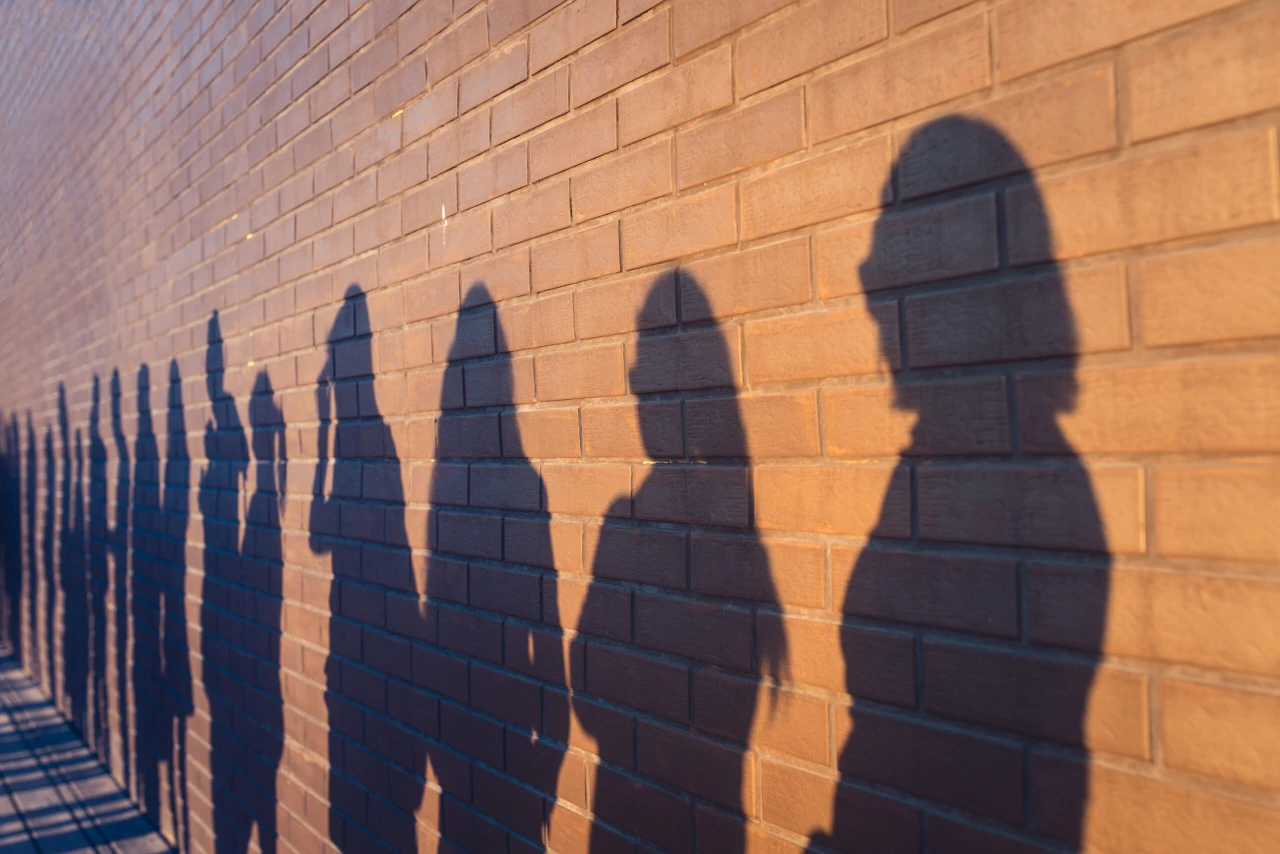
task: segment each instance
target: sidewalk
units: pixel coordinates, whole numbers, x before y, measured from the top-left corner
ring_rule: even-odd
[[[11,658],[0,660],[0,853],[13,854],[68,852],[119,852],[123,854],[158,854],[172,850],[129,800],[117,783],[103,770],[91,752]]]

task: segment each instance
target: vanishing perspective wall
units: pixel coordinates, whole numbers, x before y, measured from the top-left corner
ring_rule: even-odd
[[[1268,0],[145,0],[0,2],[0,343],[5,614],[13,652],[181,851],[820,852],[1264,854],[1280,839],[1280,4]]]

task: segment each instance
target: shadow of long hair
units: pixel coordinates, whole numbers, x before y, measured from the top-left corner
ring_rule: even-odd
[[[1027,833],[1025,791],[1037,791],[1037,831],[1079,846],[1090,792],[1081,766],[1069,760],[1044,783],[1042,768],[1031,747],[989,738],[980,729],[940,727],[937,719],[1016,732],[1079,754],[1091,747],[1084,723],[1105,619],[1108,546],[1088,474],[1054,421],[1031,450],[993,427],[982,437],[967,437],[916,381],[963,376],[951,385],[952,405],[1007,413],[1015,392],[980,365],[1046,359],[1061,378],[1038,411],[1061,415],[1075,406],[1074,368],[1079,341],[1061,270],[1052,260],[1020,270],[1010,261],[1009,234],[1046,248],[1053,246],[1051,226],[1022,156],[1000,131],[978,120],[949,116],[918,128],[901,150],[885,196],[921,188],[926,177],[946,173],[949,184],[992,181],[1029,191],[1034,202],[1017,207],[1018,218],[1001,230],[996,217],[1014,215],[989,195],[985,224],[999,251],[980,261],[938,254],[961,251],[939,235],[931,235],[932,264],[921,264],[921,235],[910,232],[898,216],[916,209],[913,203],[886,211],[875,223],[870,250],[857,271],[869,307],[896,304],[893,311],[876,311],[883,362],[901,366],[893,373],[893,406],[916,417],[870,539],[855,555],[839,605],[848,622],[841,635],[847,690],[854,704],[836,720],[845,739],[836,763],[844,783],[836,788],[831,831],[812,840],[819,850],[860,851],[874,839],[882,849],[918,845],[917,827],[878,820],[894,806],[858,786],[869,782]],[[1093,608],[1077,614],[1071,661],[1038,668],[1024,657],[1035,640],[1019,619],[1019,584],[1035,584],[1017,562],[1046,549],[1067,550],[1097,578]],[[881,663],[866,631],[883,621],[912,624],[920,681],[902,697],[878,696],[867,678]],[[929,814],[931,845],[965,837],[974,851],[1011,844],[1002,837]],[[1013,497],[992,478],[1028,478],[1018,489],[1053,492],[1053,510]],[[981,654],[962,641],[926,634],[926,628],[960,631],[986,639]],[[980,277],[937,287],[936,281],[970,274]],[[903,502],[905,484],[914,484],[915,505]],[[977,466],[964,463],[975,455],[999,458]]]

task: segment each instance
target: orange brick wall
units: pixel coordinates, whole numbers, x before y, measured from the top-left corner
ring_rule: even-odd
[[[929,852],[939,854],[1274,852],[1280,834],[1280,7],[1272,0],[123,0],[8,4],[0,46],[0,334],[6,619],[14,652],[181,850],[500,852]]]

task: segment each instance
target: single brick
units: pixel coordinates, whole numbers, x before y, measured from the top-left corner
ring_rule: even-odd
[[[1280,290],[1274,286],[1275,270],[1280,269],[1280,243],[1268,241],[1230,244],[1223,246],[1144,258],[1136,266],[1141,310],[1141,336],[1148,346],[1161,346],[1264,337],[1272,335],[1280,323]]]
[[[1155,552],[1160,555],[1217,558],[1274,563],[1280,555],[1280,545],[1271,523],[1280,511],[1280,467],[1264,464],[1160,465],[1154,470],[1152,524]]]
[[[1280,790],[1280,777],[1277,750],[1280,721],[1280,699],[1272,694],[1169,679],[1161,688],[1160,734],[1166,762],[1172,767],[1262,789]]]

